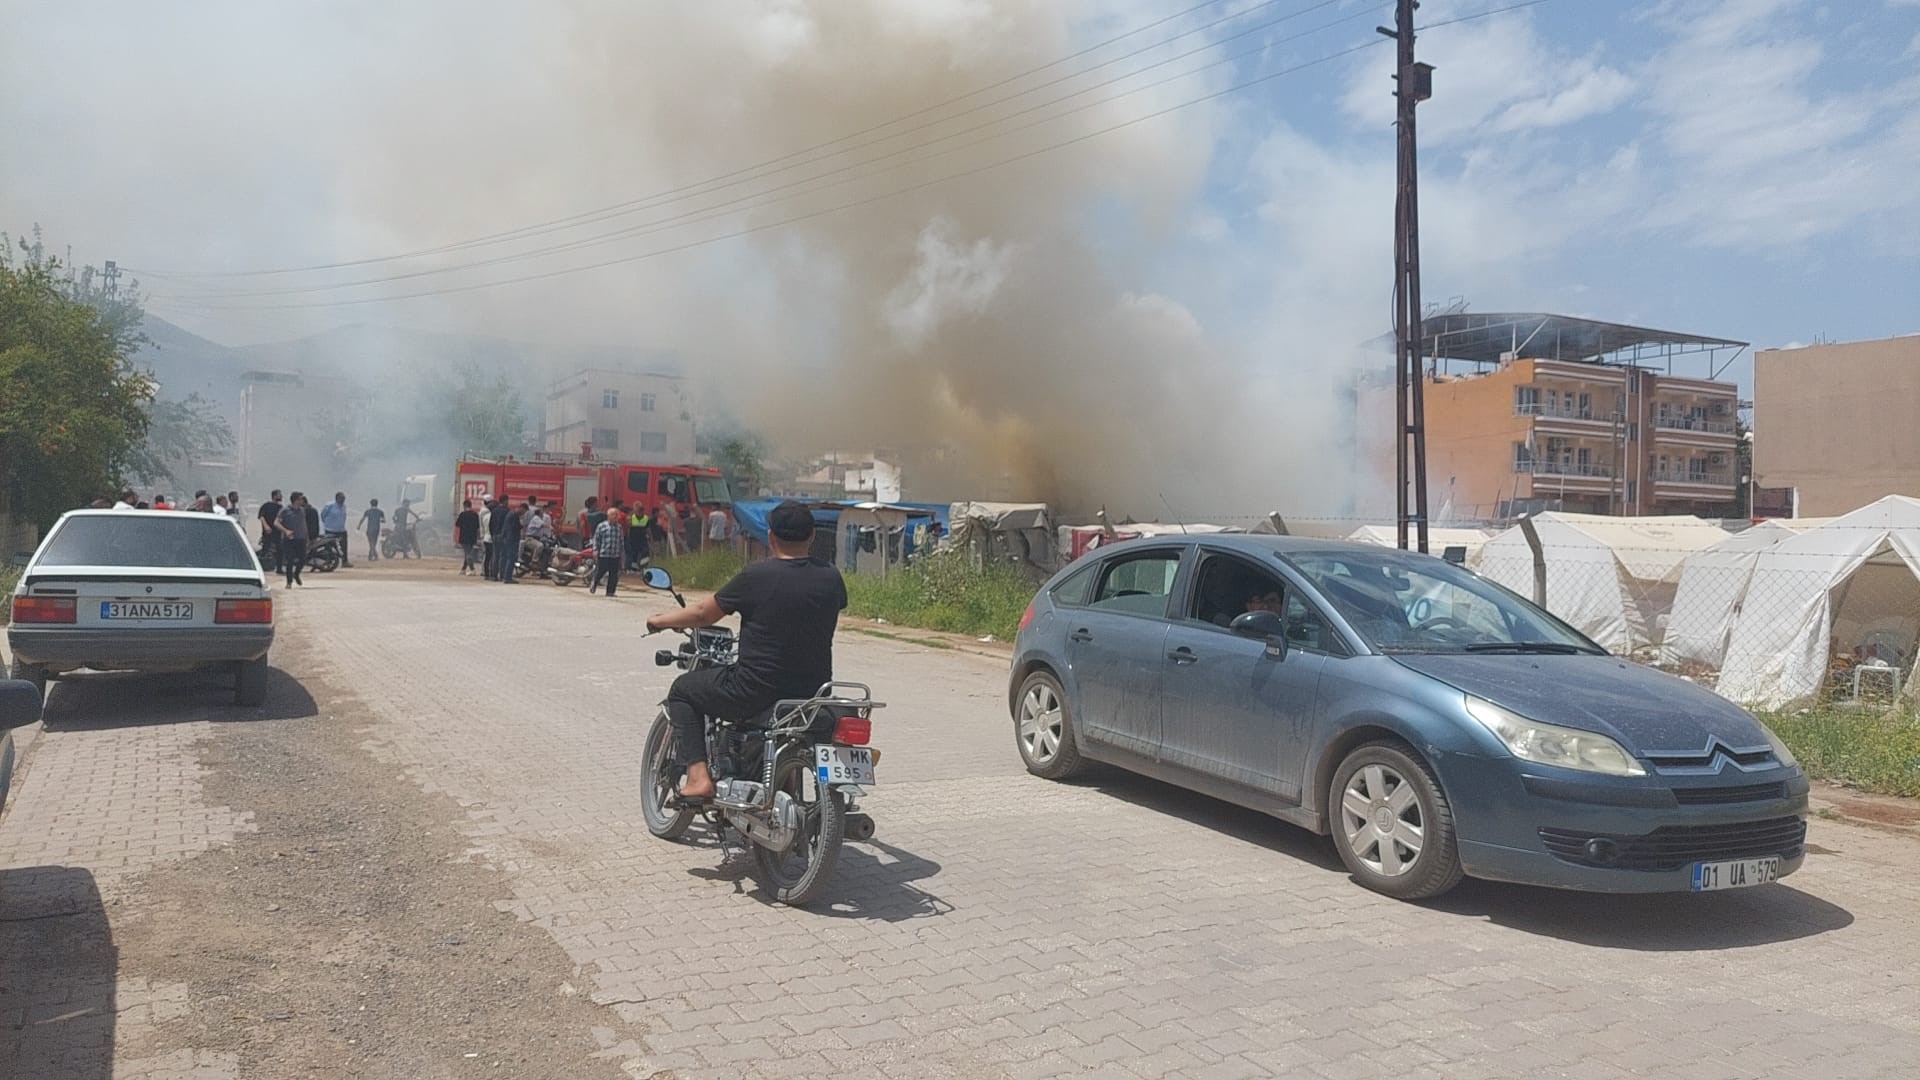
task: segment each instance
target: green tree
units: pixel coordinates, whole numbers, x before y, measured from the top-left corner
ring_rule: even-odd
[[[526,404],[520,391],[503,375],[487,376],[473,365],[464,365],[454,370],[452,379],[440,392],[439,410],[444,430],[450,434],[459,450],[488,455],[524,454],[535,448],[529,432]]]
[[[149,405],[146,435],[129,462],[129,474],[149,484],[165,482],[179,488],[199,484],[199,473],[210,460],[226,456],[234,447],[234,436],[230,426],[215,404],[194,394],[180,400],[155,400]]]
[[[60,260],[46,255],[36,232],[34,240],[15,243],[0,233],[0,468],[10,509],[45,528],[64,511],[115,491],[134,468],[150,421],[148,410],[156,394],[152,379],[132,366],[131,358],[141,343],[137,297],[101,282],[92,274],[74,276]]]

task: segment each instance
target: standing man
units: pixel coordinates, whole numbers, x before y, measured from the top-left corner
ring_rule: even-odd
[[[476,513],[478,524],[477,530],[482,553],[481,573],[482,577],[491,578],[494,574],[494,542],[491,523],[494,501],[490,495],[482,495],[482,506]]]
[[[404,499],[393,514],[395,546],[401,558],[408,558],[408,552],[412,551],[414,557],[419,557],[419,551],[415,529],[419,516],[411,510],[410,499]]]
[[[626,539],[627,570],[639,570],[650,558],[648,528],[650,520],[641,503],[637,501],[627,513],[628,533]]]
[[[597,591],[599,582],[604,579],[606,586],[606,595],[610,598],[615,597],[624,559],[625,520],[616,503],[615,511],[602,517],[596,528],[593,540],[596,564],[589,592]]]
[[[369,505],[358,522],[358,527],[364,529],[368,544],[368,561],[378,561],[378,542],[386,512],[380,509],[377,498],[369,500]]]
[[[509,508],[504,516],[497,546],[500,569],[499,580],[503,583],[514,583],[514,574],[519,556],[524,515],[530,513],[529,505],[524,505],[518,513]]]
[[[215,505],[216,513],[222,516],[235,516],[230,506],[228,496],[223,494],[215,497]]]
[[[281,491],[277,488],[271,492],[269,499],[259,507],[257,516],[261,526],[261,540],[260,553],[262,560],[266,561],[268,554],[272,552],[276,562],[281,560],[282,538],[278,530],[278,520],[283,508]]]
[[[320,526],[325,535],[335,541],[340,551],[342,568],[351,567],[349,555],[346,500],[345,492],[336,492],[333,501],[320,511]]]
[[[590,496],[585,500],[584,509],[577,515],[576,524],[579,535],[579,544],[584,546],[592,543],[598,526],[608,515],[607,511],[601,509],[598,496]]]
[[[241,517],[240,496],[236,489],[226,493],[226,503],[229,513],[238,521]]]
[[[706,538],[707,546],[715,548],[723,548],[727,546],[732,534],[732,523],[729,513],[718,503],[711,503],[706,518]]]
[[[112,508],[118,510],[134,509],[139,500],[136,493],[131,489],[126,489],[121,492]]]
[[[301,493],[295,491],[279,513],[277,527],[281,536],[280,562],[288,587],[304,584],[301,578],[302,565],[305,560],[307,543],[312,534],[309,523],[305,498]]]
[[[299,497],[298,502],[306,517],[307,523],[307,543],[309,552],[312,546],[322,535],[319,512],[302,493]]]
[[[455,519],[455,539],[463,554],[463,562],[460,573],[466,575],[477,572],[479,557],[480,519],[470,498],[462,501],[462,510]]]

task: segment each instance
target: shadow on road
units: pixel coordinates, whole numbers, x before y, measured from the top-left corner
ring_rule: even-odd
[[[1328,839],[1262,813],[1146,777],[1117,770],[1103,770],[1098,776],[1090,778],[1086,786],[1140,807],[1177,818],[1325,870],[1346,874]]]
[[[113,1075],[116,1011],[117,951],[93,874],[79,867],[35,866],[0,870],[0,1076],[106,1080]]]
[[[837,918],[895,922],[946,915],[955,909],[952,904],[912,883],[938,875],[942,865],[876,839],[845,843],[823,895],[804,909],[814,914]],[[733,883],[735,893],[744,893],[753,886],[753,897],[769,905],[774,902],[757,887],[754,876],[755,860],[751,849],[729,845],[718,865],[689,868],[688,873],[696,878]]]
[[[278,667],[268,670],[265,704],[256,708],[232,705],[233,681],[230,675],[213,672],[153,675],[128,672],[80,673],[50,682],[42,721],[48,730],[86,731],[174,723],[189,719],[222,722],[301,719],[317,715],[317,705],[303,684]]]
[[[1454,891],[1426,904],[1433,910],[1485,918],[1492,923],[1533,934],[1595,947],[1654,952],[1727,950],[1790,941],[1846,928],[1855,920],[1849,911],[1783,883],[1744,890],[1710,894],[1595,894],[1468,880]]]

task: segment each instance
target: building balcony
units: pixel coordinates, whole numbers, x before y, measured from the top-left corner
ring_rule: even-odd
[[[1557,419],[1609,423],[1613,420],[1611,414],[1601,414],[1590,408],[1583,409],[1571,406],[1551,407],[1543,403],[1527,404],[1516,403],[1513,408],[1513,415],[1552,420]]]
[[[1655,485],[1678,485],[1732,489],[1736,483],[1732,471],[1717,470],[1700,471],[1692,470],[1663,470],[1655,469],[1650,472],[1649,478]]]
[[[1543,460],[1515,462],[1513,471],[1518,474],[1548,477],[1611,480],[1616,476],[1612,463],[1582,463],[1571,461],[1559,462]]]
[[[1653,418],[1652,424],[1656,429],[1667,431],[1679,431],[1731,436],[1736,435],[1736,425],[1730,421],[1723,421],[1686,415],[1670,416]]]

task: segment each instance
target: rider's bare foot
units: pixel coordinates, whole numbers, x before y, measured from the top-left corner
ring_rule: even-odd
[[[680,796],[685,799],[711,799],[715,793],[714,782],[707,764],[703,762],[695,762],[688,767],[679,790]]]

